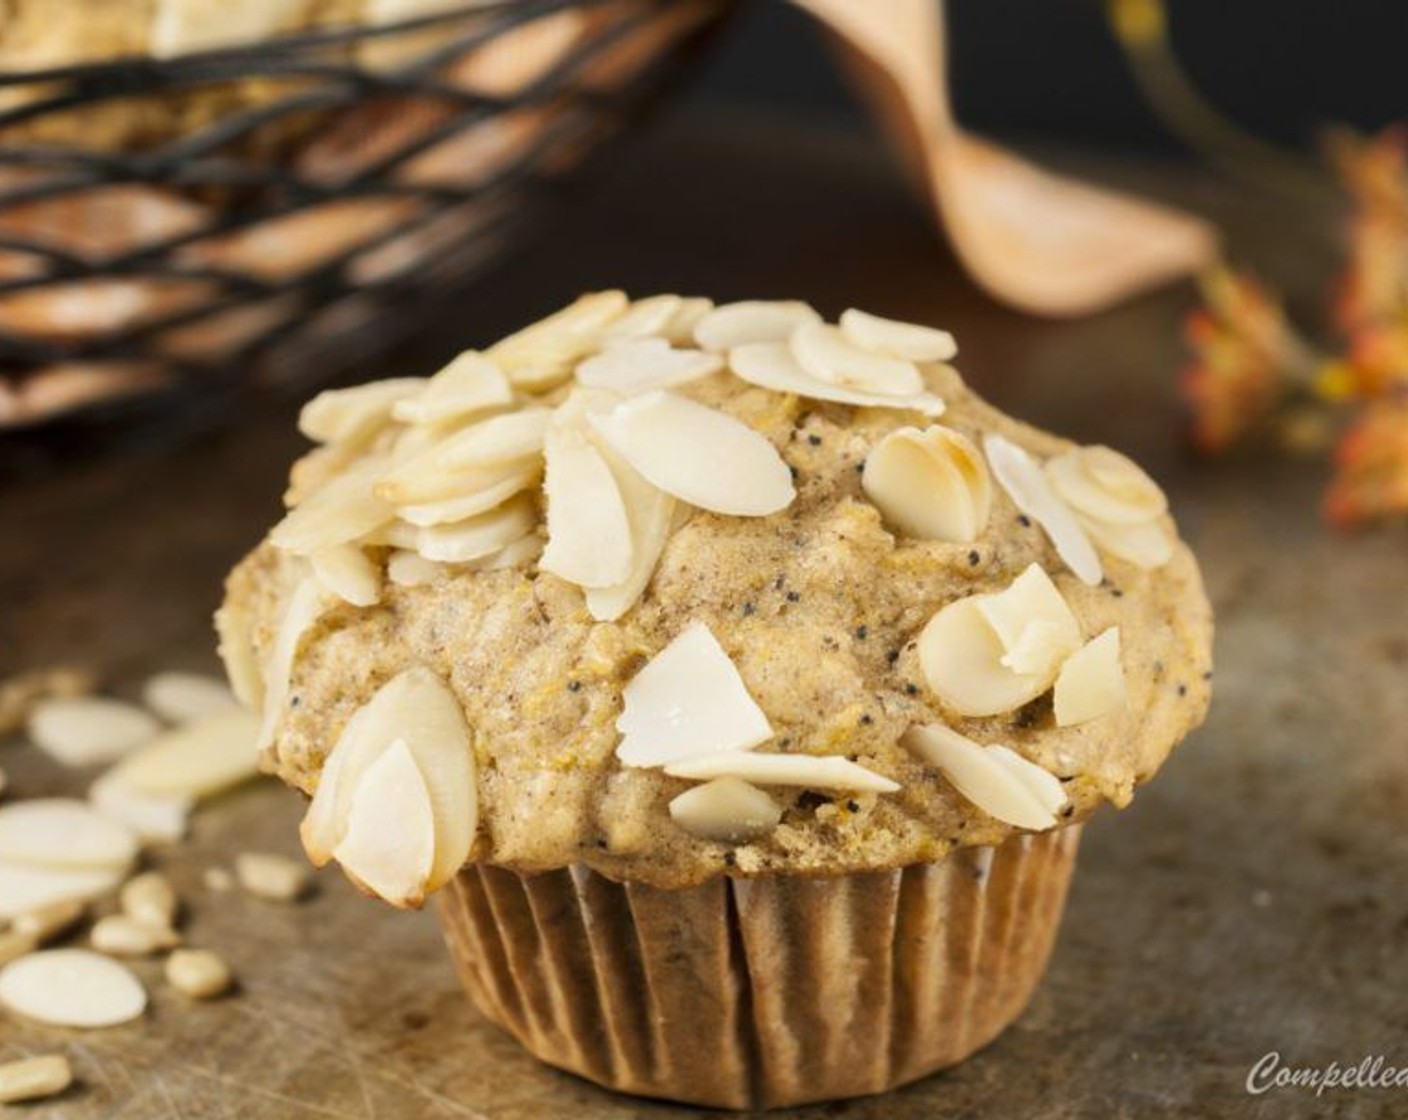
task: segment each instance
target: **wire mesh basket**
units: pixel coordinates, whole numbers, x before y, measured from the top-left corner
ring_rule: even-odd
[[[728,0],[482,0],[475,4],[386,25],[317,27],[239,47],[0,74],[0,448],[57,428],[95,433],[150,414],[157,403],[191,412],[227,411],[240,396],[324,380],[416,329],[444,295],[497,257],[562,194],[562,184],[590,155],[649,106],[731,8]]]

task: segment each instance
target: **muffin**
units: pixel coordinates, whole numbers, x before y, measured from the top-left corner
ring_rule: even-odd
[[[772,1107],[883,1091],[959,1061],[994,1038],[1027,1004],[1052,948],[1083,822],[1106,801],[1122,808],[1207,711],[1212,621],[1197,567],[1151,478],[1115,449],[1078,446],[1005,417],[964,386],[948,333],[849,310],[833,325],[802,302],[737,302],[595,293],[428,378],[404,377],[320,394],[302,410],[301,429],[320,445],[292,468],[287,515],[233,572],[216,623],[231,681],[263,713],[263,764],[311,799],[301,836],[314,863],[337,861],[361,888],[397,906],[417,906],[437,890],[448,943],[475,1004],[542,1060],[619,1090],[727,1108]]]

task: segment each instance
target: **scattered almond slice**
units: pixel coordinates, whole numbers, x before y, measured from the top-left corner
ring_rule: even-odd
[[[792,333],[788,344],[793,358],[806,373],[823,382],[886,396],[912,396],[924,391],[924,381],[917,366],[911,361],[886,357],[856,345],[835,326],[819,322],[801,325]]]
[[[961,795],[994,818],[1017,827],[1034,830],[1046,830],[1057,825],[1056,814],[1066,801],[1060,782],[1051,774],[1006,748],[999,746],[985,747],[942,725],[931,724],[911,728],[902,739],[903,744],[921,760],[940,769]]]
[[[694,328],[694,340],[703,350],[723,353],[743,345],[755,343],[784,343],[799,326],[822,321],[820,314],[801,301],[742,301],[718,306],[701,316]]]
[[[754,751],[734,752],[685,759],[665,765],[665,773],[671,776],[699,780],[735,778],[761,785],[775,785],[821,789],[885,793],[898,791],[899,784],[843,757],[796,754],[765,754]]]
[[[1017,507],[1040,525],[1050,539],[1060,557],[1077,577],[1090,586],[1097,586],[1104,579],[1101,564],[1094,547],[1071,509],[1050,486],[1041,468],[1027,451],[1000,435],[990,434],[984,438],[984,448],[994,475]]]
[[[673,345],[694,345],[697,326],[714,308],[713,300],[704,297],[683,297],[670,320],[658,333]]]
[[[863,491],[878,508],[886,522],[905,535],[919,539],[969,543],[984,531],[990,514],[992,481],[978,449],[963,435],[939,424],[921,430],[909,426],[893,431],[870,450],[861,478]]]
[[[315,578],[307,577],[300,582],[290,596],[277,632],[264,677],[263,720],[257,743],[260,750],[272,744],[287,701],[294,661],[304,637],[314,626],[326,608],[326,598],[320,583]]]
[[[207,798],[258,775],[258,757],[256,747],[260,726],[255,716],[240,709],[191,722],[164,734],[124,760],[114,771],[115,781],[138,794],[156,798]]]
[[[443,470],[458,470],[466,468],[492,466],[516,461],[541,453],[552,414],[550,409],[537,407],[524,409],[487,418],[465,428],[434,445],[432,462]]]
[[[147,707],[169,722],[180,723],[235,709],[240,704],[226,683],[201,674],[173,671],[165,671],[153,675],[143,687],[143,700]]]
[[[380,597],[381,574],[378,568],[360,547],[350,544],[340,544],[317,550],[309,558],[315,576],[326,591],[352,605],[367,608],[377,603]]]
[[[900,396],[869,392],[825,381],[810,375],[797,362],[786,343],[751,343],[734,348],[728,352],[729,366],[738,377],[754,385],[777,392],[862,407],[879,407],[913,411],[930,416],[940,416],[945,410],[944,401],[929,392]]]
[[[31,940],[35,946],[42,945],[71,931],[87,914],[87,903],[77,899],[49,904],[15,917],[11,923],[11,931]]]
[[[261,710],[263,701],[264,687],[262,671],[253,642],[251,613],[247,607],[227,600],[215,613],[214,622],[218,638],[217,653],[225,669],[232,691],[242,705],[251,710]]]
[[[396,550],[387,559],[387,575],[390,582],[402,587],[417,587],[433,583],[445,574],[445,567],[441,564],[426,559],[414,551]]]
[[[537,484],[543,475],[543,462],[535,458],[473,472],[475,480],[493,478],[479,489],[429,502],[405,504],[398,507],[398,516],[411,525],[424,528],[461,521],[487,512],[501,505],[509,499]]]
[[[436,424],[462,419],[477,413],[510,405],[513,400],[513,389],[505,373],[490,359],[475,351],[465,351],[433,376],[418,394],[400,399],[392,407],[392,417],[405,423],[422,424]]]
[[[73,1083],[73,1073],[68,1060],[63,1054],[49,1054],[8,1061],[0,1065],[0,1104],[35,1101],[54,1097],[65,1092]]]
[[[179,914],[180,904],[174,889],[168,879],[159,872],[149,871],[135,876],[124,885],[119,893],[119,901],[122,911],[133,920],[154,928],[174,928]]]
[[[1094,720],[1124,706],[1126,696],[1120,649],[1120,633],[1118,627],[1111,627],[1093,639],[1066,660],[1056,680],[1054,692],[1054,715],[1058,726],[1068,726]]]
[[[426,378],[400,378],[372,382],[348,388],[323,391],[307,402],[299,413],[298,429],[310,439],[320,443],[358,446],[367,441],[390,422],[393,405],[422,391],[426,384]]]
[[[89,869],[124,872],[132,865],[138,853],[138,839],[128,827],[103,815],[84,801],[56,798],[46,798],[16,802],[0,808],[0,861],[35,867],[78,870]]]
[[[123,913],[103,916],[94,924],[89,936],[92,947],[97,951],[111,956],[128,957],[143,957],[174,948],[181,939],[169,928],[149,925],[135,920]]]
[[[781,820],[781,809],[768,794],[742,780],[725,777],[695,787],[673,798],[668,805],[671,818],[684,830],[702,839],[728,843],[745,843],[771,832]]]
[[[367,768],[352,797],[342,838],[332,854],[361,885],[398,907],[418,906],[423,900],[434,857],[435,825],[429,792],[405,740],[397,739]]]
[[[311,494],[286,514],[270,533],[270,541],[280,549],[304,555],[325,547],[357,540],[392,519],[395,510],[374,489],[386,466],[385,457],[377,455],[364,458]]]
[[[592,426],[628,463],[655,486],[690,504],[713,512],[743,516],[764,516],[786,508],[795,497],[790,471],[769,440],[743,423],[723,413],[667,392],[652,392],[625,401],[606,414],[588,416]]]
[[[117,887],[126,873],[126,868],[73,868],[61,869],[0,861],[0,920],[12,919],[47,906],[74,901],[87,901],[105,894]]]
[[[630,302],[624,292],[611,290],[582,296],[572,304],[496,343],[485,353],[507,372],[514,385],[536,391],[549,389],[569,377],[576,362],[597,348],[604,331],[629,308]]]
[[[1066,601],[1040,564],[1032,563],[1004,591],[975,597],[977,608],[996,634],[1004,650],[1002,663],[1017,673],[1042,675],[1051,683],[1063,660],[1081,647],[1082,641],[1079,624]]]
[[[490,555],[531,532],[537,521],[536,509],[530,499],[521,495],[502,506],[459,522],[420,529],[416,537],[416,549],[426,559],[448,563],[465,563]]]
[[[1111,525],[1084,518],[1082,524],[1095,545],[1105,552],[1145,570],[1154,570],[1167,564],[1172,557],[1174,549],[1174,539],[1172,534],[1160,519],[1140,525]]]
[[[576,378],[580,384],[630,395],[653,390],[672,388],[714,373],[723,368],[724,361],[720,355],[699,350],[673,348],[660,337],[616,342],[580,363],[576,369]]]
[[[1153,480],[1132,460],[1108,447],[1091,446],[1074,449],[1047,462],[1045,469],[1052,486],[1077,513],[1113,526],[1144,524],[1161,516],[1168,510],[1166,496]]]
[[[957,346],[952,335],[948,332],[921,325],[883,318],[855,309],[848,309],[840,316],[839,327],[846,338],[855,345],[875,353],[912,362],[949,362],[957,355]]]
[[[304,847],[314,864],[321,866],[330,860],[346,835],[353,799],[373,764],[397,740],[403,741],[414,759],[430,796],[436,832],[433,864],[424,890],[437,890],[457,872],[469,854],[477,828],[478,806],[474,761],[460,701],[432,670],[419,667],[407,670],[391,680],[351,717],[325,762],[318,786],[300,829]]]
[[[439,456],[445,444],[433,443],[402,459],[376,483],[375,492],[384,500],[402,508],[410,504],[438,502],[494,490],[503,482],[525,472],[540,470],[540,446],[522,457],[456,468],[447,468]],[[509,493],[500,493],[485,509],[507,497]]]
[[[670,534],[676,509],[675,499],[650,483],[610,447],[600,449],[619,487],[630,527],[631,551],[631,567],[627,576],[617,584],[607,587],[586,589],[585,596],[589,612],[597,621],[613,621],[621,617],[639,598],[650,581]]]
[[[114,769],[99,778],[89,789],[89,800],[106,815],[127,825],[146,843],[171,843],[184,838],[193,799],[186,796],[156,796],[139,792],[129,787]]]
[[[629,521],[621,491],[605,459],[582,432],[554,427],[548,434],[545,451],[547,473],[544,490],[547,501],[547,542],[539,567],[582,587],[601,588],[618,584],[630,575],[633,549]]]
[[[663,335],[685,302],[680,296],[673,294],[662,294],[633,302],[626,311],[612,321],[603,333],[606,339],[638,339]]]
[[[212,951],[203,949],[178,949],[168,957],[164,969],[164,974],[169,984],[184,995],[194,999],[212,999],[224,994],[233,986],[234,978],[225,960]]]
[[[309,876],[304,866],[281,855],[262,852],[242,852],[235,858],[235,876],[241,888],[251,896],[269,901],[288,903],[296,902],[306,894],[309,888]]]
[[[0,973],[0,1005],[30,1020],[52,1026],[89,1029],[113,1026],[139,1018],[146,1009],[147,996],[138,979],[128,968],[100,954],[80,949],[57,949],[33,953],[10,963]]]
[[[29,716],[28,732],[33,742],[58,762],[71,767],[81,767],[110,761],[123,755],[158,732],[161,725],[148,713],[133,705],[109,698],[86,696],[45,699],[35,704]]]
[[[651,767],[714,752],[745,751],[762,743],[773,735],[767,718],[748,692],[738,671],[704,622],[693,622],[653,658],[632,679],[623,689],[623,710],[615,725],[623,737],[615,754],[626,766]]]
[[[975,597],[953,602],[936,613],[921,633],[918,642],[919,661],[927,684],[943,703],[957,713],[967,716],[988,716],[1016,710],[1050,688],[1052,681],[1042,674],[1016,673],[1002,663],[1006,650],[979,609]]]

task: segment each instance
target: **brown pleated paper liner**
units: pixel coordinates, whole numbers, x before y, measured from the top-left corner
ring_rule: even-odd
[[[541,1060],[619,1091],[725,1108],[768,1108],[882,1092],[959,1062],[995,1038],[1026,1006],[1046,966],[1056,936],[1081,831],[1075,827],[1015,838],[1000,847],[960,850],[939,863],[828,878],[779,875],[748,880],[723,878],[679,891],[613,881],[580,866],[531,876],[481,864],[465,869],[442,895],[441,921],[464,982],[477,1006]]]

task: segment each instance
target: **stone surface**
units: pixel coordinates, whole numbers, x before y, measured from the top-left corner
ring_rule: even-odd
[[[1203,562],[1219,616],[1217,692],[1211,719],[1124,814],[1103,813],[1088,828],[1066,921],[1049,976],[1027,1014],[995,1045],[959,1068],[882,1099],[798,1111],[797,1117],[928,1120],[938,1117],[1343,1117],[1359,1120],[1408,1115],[1408,1090],[1245,1093],[1247,1068],[1272,1049],[1294,1064],[1356,1063],[1367,1054],[1408,1066],[1408,687],[1408,574],[1401,528],[1347,539],[1324,530],[1315,515],[1322,468],[1252,451],[1213,466],[1184,457],[1172,384],[1181,356],[1176,327],[1190,292],[1176,289],[1087,321],[1035,323],[987,303],[961,278],[878,147],[786,124],[704,125],[677,122],[630,149],[572,221],[466,296],[463,321],[373,376],[428,372],[453,346],[480,343],[594,285],[706,293],[722,298],[805,295],[831,316],[848,306],[937,323],[958,335],[960,369],[999,406],[1059,432],[1128,449],[1161,480]],[[155,859],[189,901],[188,943],[220,951],[241,981],[238,995],[197,1006],[161,985],[158,962],[137,962],[156,999],[144,1023],[78,1036],[0,1018],[0,1060],[62,1048],[81,1085],[30,1114],[76,1120],[182,1117],[536,1120],[561,1117],[668,1120],[715,1115],[619,1098],[537,1065],[472,1010],[456,983],[432,913],[405,915],[361,898],[332,871],[303,905],[277,905],[202,887],[202,871],[251,848],[297,854],[298,797],[269,782],[225,797],[197,815],[190,844]],[[224,571],[276,516],[286,465],[299,447],[290,407],[276,407],[193,445],[112,459],[0,493],[6,524],[0,559],[0,657],[3,673],[60,661],[93,661],[118,694],[132,696],[154,668],[214,669],[209,619]],[[1325,290],[1327,260],[1303,247],[1306,231],[1334,232],[1330,210],[1277,211],[1157,169],[1113,166],[1112,175],[1211,210],[1269,278],[1312,300]],[[3,743],[0,761],[21,796],[74,793],[83,782],[17,741]]]

